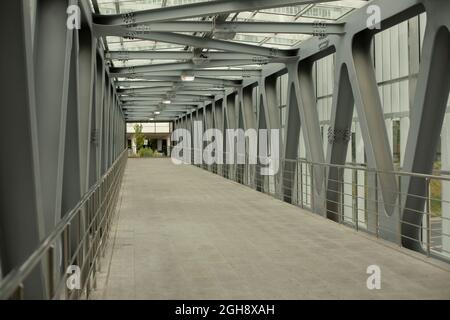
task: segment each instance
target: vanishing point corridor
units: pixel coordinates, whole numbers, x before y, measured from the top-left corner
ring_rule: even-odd
[[[193,166],[172,164],[171,159],[129,159],[125,172],[110,244],[98,280],[98,288],[91,297],[95,299],[339,299],[450,299],[450,269],[446,263],[427,262],[425,257],[343,226],[232,181]],[[368,265],[379,265],[382,271],[382,290],[367,290],[366,283],[367,278],[366,269]]]

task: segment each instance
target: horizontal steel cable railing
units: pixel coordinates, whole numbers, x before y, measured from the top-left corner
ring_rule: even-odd
[[[305,159],[290,160],[286,159],[277,160],[279,169],[275,175],[264,176],[258,173],[267,166],[259,164],[268,160],[259,158],[258,164],[249,164],[248,154],[242,155],[246,162],[242,164],[226,164],[227,153],[223,152],[223,164],[196,164],[196,166],[214,173],[308,210],[316,212],[333,220],[357,230],[366,232],[377,237],[388,239],[402,246],[405,240],[417,243],[427,255],[432,256],[450,262],[450,177],[446,171],[437,171],[431,175],[400,171],[386,172],[369,168],[362,165],[349,164],[345,165],[334,165],[310,162]],[[396,194],[395,203],[387,203],[383,200],[378,178],[384,175],[394,175],[397,181],[398,190],[386,190]],[[425,192],[421,194],[412,194],[403,189],[405,179],[415,179],[423,183]],[[409,226],[418,230],[419,238],[413,238],[402,232],[402,227]],[[415,224],[404,219],[405,210],[411,215],[420,215],[421,224]],[[409,207],[406,198],[425,202],[423,208]],[[386,206],[390,206],[395,215],[391,218],[389,223],[381,222],[386,216],[385,210]],[[336,171],[334,176],[328,174],[332,169]],[[319,173],[322,179],[316,178]],[[314,184],[320,183],[319,188]]]
[[[96,274],[100,267],[100,260],[105,252],[107,240],[111,227],[119,194],[122,179],[127,160],[127,151],[124,150],[110,168],[96,184],[92,186],[75,207],[63,217],[52,232],[45,238],[37,248],[21,266],[11,271],[0,283],[0,299],[13,299],[36,298],[28,294],[26,283],[31,273],[37,269],[41,268],[42,279],[44,279],[43,297],[50,299],[78,299],[84,296],[88,299],[91,289],[96,287]],[[71,276],[79,276],[78,281],[73,281],[74,286],[69,286],[67,282]],[[79,269],[79,274],[73,272]]]

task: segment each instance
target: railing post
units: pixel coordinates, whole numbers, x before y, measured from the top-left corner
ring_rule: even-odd
[[[52,300],[55,294],[54,277],[54,247],[52,244],[48,249],[48,276],[48,281],[49,299]]]
[[[358,174],[357,170],[355,168],[353,169],[352,180],[356,182],[355,186],[356,188],[356,198],[354,192],[353,181],[352,184],[352,191],[351,189],[352,195],[352,204],[353,208],[352,209],[353,213],[353,217],[356,231],[359,231],[358,218],[358,203],[357,205],[358,199],[358,186],[359,188],[358,180],[357,178]]]
[[[323,207],[323,211],[324,209],[323,215],[326,219],[327,215],[327,169],[326,165],[323,165],[324,170],[323,175],[323,192],[322,190],[323,196],[323,202],[324,200]]]
[[[304,208],[303,193],[303,167],[302,162],[301,164],[297,158],[297,166],[300,165],[300,199],[301,207]],[[297,188],[298,190],[298,187]]]
[[[401,190],[401,177],[399,174],[398,179],[398,202],[398,217],[399,223],[398,228],[399,246],[402,247],[402,213]]]
[[[430,183],[430,178],[427,177],[426,180],[426,208],[425,212],[426,216],[426,238],[427,256],[430,257],[431,251],[431,215],[430,204],[431,206],[430,199],[430,189],[429,191]]]
[[[310,186],[310,200],[311,208],[312,212],[316,212],[315,209],[315,201],[314,192],[315,194],[314,187],[314,168],[312,163],[310,163],[310,181],[311,179]]]
[[[375,191],[375,221],[376,237],[379,238],[379,206],[378,199],[378,173],[379,172],[375,171],[375,179],[374,183]]]

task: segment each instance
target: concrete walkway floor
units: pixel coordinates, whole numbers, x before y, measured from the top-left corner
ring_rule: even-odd
[[[129,159],[118,207],[119,212],[110,240],[109,250],[103,263],[96,292],[92,295],[93,299],[392,299],[450,298],[450,270],[447,265],[400,248],[333,222],[193,166],[176,166],[168,159]],[[366,269],[369,265],[378,265],[381,269],[381,290],[368,290]]]

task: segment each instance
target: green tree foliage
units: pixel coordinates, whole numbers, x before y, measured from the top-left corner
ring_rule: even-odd
[[[143,148],[141,149],[140,149],[138,153],[139,157],[155,157],[155,152],[150,148]]]
[[[144,144],[145,137],[143,133],[142,132],[143,127],[142,124],[135,124],[134,127],[135,134],[136,146],[138,152],[143,148]]]

